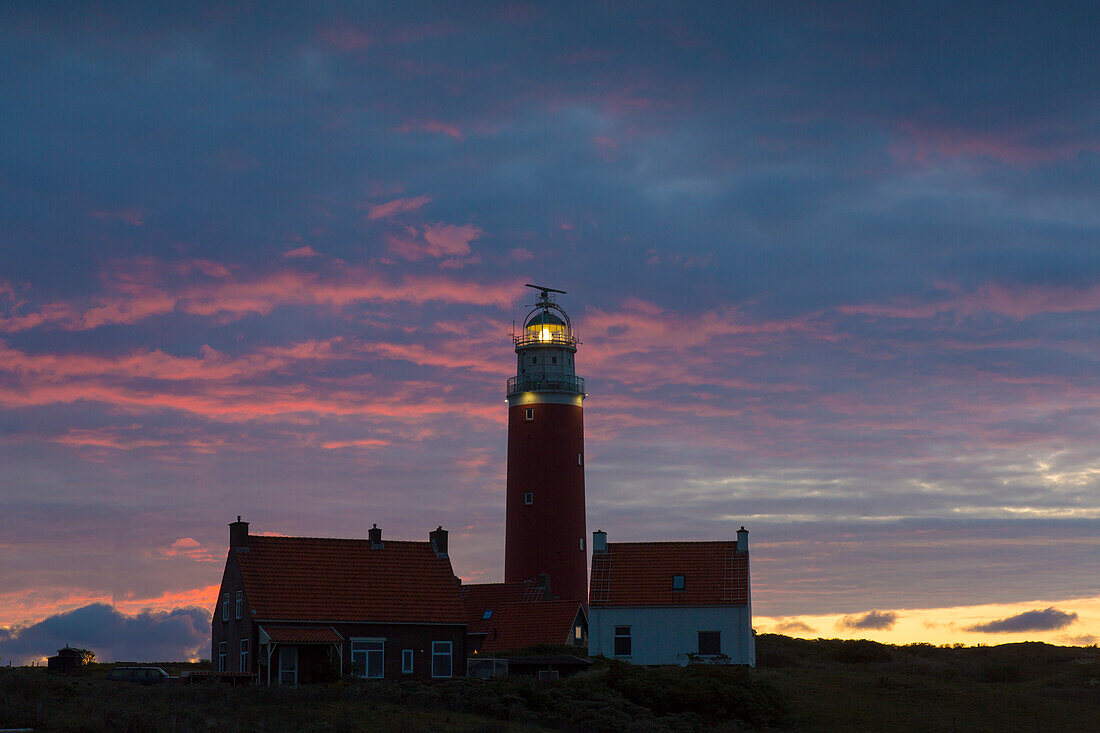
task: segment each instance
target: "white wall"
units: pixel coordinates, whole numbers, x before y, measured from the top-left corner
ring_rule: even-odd
[[[589,653],[614,658],[614,626],[631,626],[632,654],[623,660],[642,665],[673,664],[685,665],[689,662],[688,653],[698,653],[698,631],[721,631],[721,651],[730,657],[730,663],[755,666],[755,647],[751,629],[751,613],[748,606],[718,606],[607,608],[592,606],[589,611]]]

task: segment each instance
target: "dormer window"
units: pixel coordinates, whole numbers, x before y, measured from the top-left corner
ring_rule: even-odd
[[[685,588],[685,575],[674,575],[672,579],[672,590],[677,591],[683,591]]]

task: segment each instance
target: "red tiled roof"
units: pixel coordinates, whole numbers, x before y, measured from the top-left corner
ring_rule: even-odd
[[[508,604],[541,601],[544,595],[544,587],[528,582],[512,582],[507,583],[464,584],[460,587],[460,591],[470,632],[473,633],[476,625],[480,623],[485,610],[494,609]]]
[[[558,600],[507,604],[493,609],[492,617],[488,620],[478,622],[478,628],[470,627],[468,633],[486,633],[485,638],[479,648],[479,653],[490,653],[527,647],[539,644],[551,644],[560,645],[572,643],[574,624],[582,605],[577,601],[562,601]]]
[[[608,552],[593,554],[589,603],[592,607],[615,606],[664,606],[745,605],[748,601],[748,554],[736,552],[736,541],[715,542],[672,542],[608,543]],[[684,590],[673,590],[674,575],[684,575]]]
[[[248,551],[236,553],[240,566],[247,600],[256,620],[321,621],[344,621],[463,624],[464,618],[458,587],[448,558],[437,558],[429,542],[385,540],[381,549],[372,549],[370,540],[285,537],[250,535]]]
[[[343,639],[340,634],[330,627],[265,627],[260,627],[271,641],[277,643],[312,644],[326,644],[341,643]]]

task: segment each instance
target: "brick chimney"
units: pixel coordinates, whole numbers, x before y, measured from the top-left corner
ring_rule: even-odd
[[[607,551],[607,533],[602,530],[593,531],[592,549],[593,553],[603,553]]]
[[[375,523],[368,533],[371,549],[382,549],[384,546],[382,542],[382,531]]]
[[[748,552],[748,532],[743,525],[737,532],[737,546],[736,548],[738,552]]]
[[[448,531],[443,529],[441,525],[435,530],[430,532],[429,536],[432,548],[437,558],[444,559],[448,559]]]
[[[229,524],[230,532],[229,546],[230,550],[247,551],[249,543],[248,539],[249,531],[249,523],[241,520],[241,516],[239,514],[236,521]]]

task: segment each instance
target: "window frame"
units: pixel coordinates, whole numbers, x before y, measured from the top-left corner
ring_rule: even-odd
[[[402,649],[401,655],[402,665],[402,674],[410,674],[414,673],[414,649]]]
[[[229,618],[229,602],[230,596],[229,592],[225,592],[222,597],[222,618],[223,622],[228,622]]]
[[[525,421],[534,421],[534,408],[529,407],[525,409]]]
[[[247,638],[241,638],[239,644],[239,671],[245,673],[250,672],[250,640]]]
[[[383,679],[385,675],[385,647],[386,637],[354,637],[349,639],[350,647],[350,657],[351,662],[356,662],[356,654],[364,654],[364,663],[358,677],[366,679]],[[372,654],[379,654],[378,674],[370,674]],[[379,644],[380,648],[365,647],[369,644]],[[356,649],[356,645],[363,645],[364,648]]]
[[[434,679],[447,679],[453,677],[453,641],[431,641],[431,648],[432,659],[431,664],[431,677]],[[447,674],[437,674],[437,657],[445,657],[447,661]],[[441,650],[444,646],[447,651],[437,651],[437,647]]]
[[[243,610],[243,590],[237,590],[235,597],[235,619],[239,620],[242,618]]]
[[[684,591],[686,588],[686,577],[682,574],[674,574],[672,577],[672,591]]]
[[[613,627],[613,644],[612,649],[614,657],[628,657],[632,656],[632,626],[628,625],[617,625]],[[620,651],[620,642],[624,642],[625,651]]]
[[[533,492],[524,492],[524,505],[529,506],[533,505]]]
[[[700,656],[706,656],[710,657],[722,655],[721,636],[721,630],[697,630],[697,649]],[[716,642],[716,651],[703,651],[704,644],[703,643],[704,635],[713,635],[713,638]]]
[[[227,641],[220,641],[218,645],[218,673],[225,673],[227,664]]]

